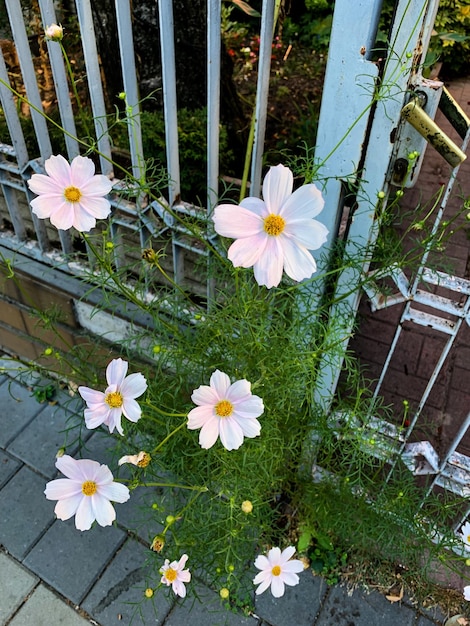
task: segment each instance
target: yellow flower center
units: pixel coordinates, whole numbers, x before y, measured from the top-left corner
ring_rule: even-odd
[[[468,534],[466,540],[467,538],[467,542],[470,546],[470,534]]]
[[[279,236],[284,230],[286,225],[285,221],[282,217],[278,215],[270,214],[264,220],[264,229],[267,234],[271,236]]]
[[[215,413],[220,417],[227,417],[231,415],[233,411],[233,407],[232,403],[227,400],[220,400],[215,406]]]
[[[275,565],[272,569],[272,575],[275,576],[279,576],[281,573],[281,568],[279,565]]]
[[[64,196],[67,201],[71,203],[79,202],[80,199],[82,195],[81,190],[74,186],[68,186],[64,191]]]
[[[105,399],[106,405],[107,403],[110,408],[118,408],[122,407],[123,403],[123,398],[121,393],[116,391],[117,392],[111,392],[107,394],[106,393]]]
[[[82,485],[82,493],[86,496],[90,496],[94,495],[97,491],[97,484],[93,481],[85,481]]]
[[[173,582],[177,579],[177,571],[171,568],[168,568],[165,572],[165,577],[168,581],[172,583]]]

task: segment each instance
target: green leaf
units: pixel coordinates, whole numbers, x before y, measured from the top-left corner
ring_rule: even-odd
[[[231,0],[234,4],[248,15],[254,17],[261,17],[260,13],[243,0]]]
[[[298,540],[297,547],[297,551],[300,552],[304,552],[308,547],[310,543],[312,537],[311,532],[307,530],[307,531],[302,532]]]

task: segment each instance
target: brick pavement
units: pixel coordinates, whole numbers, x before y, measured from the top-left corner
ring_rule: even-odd
[[[419,434],[430,441],[441,455],[448,449],[458,429],[470,410],[470,405],[467,382],[470,374],[470,327],[465,322],[459,331],[452,349],[446,359],[430,396],[421,414],[416,427]],[[424,327],[405,322],[396,353],[393,357],[380,393],[386,404],[392,406],[395,418],[400,421],[403,414],[403,400],[409,400],[411,409],[416,408],[443,347],[446,338],[443,334]],[[358,357],[372,389],[380,374],[404,305],[397,305],[371,313],[367,298],[363,297],[360,307],[358,330],[348,346]],[[422,216],[430,209],[426,205],[448,179],[451,168],[432,147],[428,147],[417,185],[406,191],[401,202],[401,215],[410,212]],[[463,226],[452,238],[444,253],[433,254],[431,258],[438,268],[462,278],[470,279],[470,251],[469,238],[470,228],[464,218],[460,218],[455,226]],[[455,186],[443,218],[448,219],[461,209],[465,199],[470,198],[470,157],[461,165]],[[446,86],[465,112],[470,116],[470,80],[461,79],[450,82]],[[439,111],[435,121],[460,146],[462,141]],[[458,449],[460,453],[470,455],[470,436],[466,435]],[[408,224],[397,218],[396,228],[399,232]]]
[[[256,598],[255,613],[249,616],[226,610],[221,604],[218,594],[194,577],[193,583],[198,598],[188,597],[184,602],[163,591],[155,595],[155,602],[143,599],[143,592],[150,582],[144,566],[148,547],[148,539],[160,530],[145,520],[140,525],[147,490],[133,492],[133,496],[126,504],[116,505],[118,523],[105,529],[95,525],[90,531],[81,533],[75,529],[73,521],[64,522],[54,519],[54,502],[46,500],[43,493],[46,482],[56,475],[54,464],[56,451],[63,443],[63,432],[73,415],[72,409],[64,404],[65,394],[55,406],[38,403],[28,387],[3,374],[0,378],[0,405],[2,409],[0,435],[0,626],[84,626],[91,623],[99,626],[142,625],[183,626],[191,621],[192,626],[343,626],[434,626],[444,624],[444,617],[438,610],[425,614],[406,602],[391,604],[378,592],[367,593],[358,590],[351,594],[342,586],[329,587],[323,579],[305,571],[298,586],[287,589],[284,597],[276,601],[268,592]],[[89,456],[101,462],[106,462],[108,438],[94,431],[85,443]]]

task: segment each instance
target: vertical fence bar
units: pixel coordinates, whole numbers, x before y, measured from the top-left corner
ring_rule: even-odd
[[[259,58],[255,112],[255,123],[254,140],[251,173],[251,177],[250,196],[260,196],[261,181],[262,159],[264,151],[264,144],[266,125],[272,48],[272,42],[274,27],[275,5],[274,0],[263,0],[262,11]]]
[[[52,153],[52,149],[39,91],[25,27],[23,20],[23,16],[19,0],[9,0],[6,4],[8,14],[20,65],[26,91],[28,101],[31,105],[31,116],[39,146],[42,159],[44,160],[50,157]]]
[[[89,90],[94,120],[95,129],[100,161],[101,170],[103,174],[109,177],[113,177],[113,167],[111,161],[111,149],[108,134],[108,128],[98,56],[90,0],[76,0],[76,7],[79,20],[81,36]]]
[[[145,167],[143,155],[139,99],[135,61],[130,4],[127,0],[115,0],[122,71],[124,90],[126,97],[126,113],[133,175],[138,181],[143,183],[145,179]]]
[[[161,47],[163,98],[166,146],[167,165],[169,176],[169,200],[170,206],[180,199],[180,173],[178,139],[177,102],[176,91],[176,71],[174,37],[174,26],[172,0],[160,0],[158,4]]]
[[[12,144],[15,152],[15,156],[20,170],[24,169],[29,159],[26,143],[24,137],[22,128],[19,120],[17,108],[13,94],[9,86],[10,84],[7,70],[1,48],[0,51],[0,99],[8,128]]]
[[[221,4],[219,0],[208,0],[207,5],[208,18],[207,47],[208,78],[207,83],[207,212],[211,213],[218,198],[219,152],[220,95],[221,40]]]
[[[65,130],[64,137],[68,156],[70,160],[79,154],[79,147],[76,139],[77,134],[70,95],[70,91],[68,83],[60,43],[52,41],[47,41],[47,46],[55,87],[62,126]],[[55,12],[52,0],[39,0],[42,20],[44,29],[54,23],[57,23]]]

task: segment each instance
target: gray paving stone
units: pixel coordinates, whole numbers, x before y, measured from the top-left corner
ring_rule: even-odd
[[[156,488],[150,487],[139,487],[131,491],[131,495],[130,499],[119,507],[119,514],[117,518],[118,523],[134,533],[145,541],[150,543],[157,534],[161,533],[163,529],[163,525],[159,523],[159,519],[164,519],[165,515],[159,515],[152,507],[153,502],[158,504],[160,497],[160,493]]]
[[[313,623],[329,587],[322,578],[314,577],[310,571],[305,571],[299,574],[300,583],[293,587],[286,586],[284,595],[280,598],[274,598],[268,589],[263,593],[255,597],[255,613],[273,626],[290,626],[294,624],[298,626],[309,626]]]
[[[315,626],[349,626],[353,625],[358,626],[415,626],[416,612],[400,603],[390,603],[383,595],[378,592],[367,593],[359,590],[349,593],[345,587],[336,586],[331,589],[322,608]]]
[[[22,430],[45,406],[38,403],[27,388],[14,381],[6,380],[0,387],[0,401],[2,409],[2,426],[0,430],[0,447],[5,448]]]
[[[39,580],[13,559],[0,551],[0,623],[5,624],[27,597]]]
[[[134,626],[150,624],[158,625],[163,623],[173,604],[173,599],[168,599],[167,594],[157,592],[152,600],[145,598],[144,592],[147,587],[156,587],[156,581],[150,578],[150,572],[145,565],[146,559],[149,555],[149,551],[136,541],[129,538],[116,555],[99,580],[93,587],[82,603],[82,608],[99,622],[101,626],[114,626],[120,622]]]
[[[25,559],[24,564],[60,593],[71,600],[76,604],[80,603],[125,539],[125,533],[114,526],[100,527],[95,524],[89,531],[80,531],[75,528],[74,519],[65,522],[57,520],[34,547]]]
[[[184,600],[178,599],[174,607],[165,622],[165,626],[181,626],[187,624],[191,624],[191,626],[257,626],[259,620],[253,617],[244,615],[240,613],[226,609],[223,605],[217,593],[202,585],[196,584],[195,588],[198,598],[191,596],[187,596]],[[301,624],[296,624],[295,621],[291,621],[290,626],[301,626]],[[165,591],[172,594],[171,587]]]
[[[22,464],[20,462],[4,452],[5,451],[0,450],[0,490],[19,468]]]
[[[85,626],[90,624],[89,620],[85,619],[52,592],[41,584],[34,592],[10,623],[9,626]]]
[[[439,625],[439,626],[444,624],[444,622],[440,621],[434,621],[424,616],[420,616],[417,621],[415,626],[434,626]]]
[[[11,554],[20,560],[24,557],[54,519],[53,507],[51,502],[47,501],[44,495],[46,480],[25,466],[23,466],[0,491],[0,518],[1,542]]]
[[[44,405],[43,409],[34,419],[10,444],[7,449],[12,454],[19,458],[32,467],[49,478],[53,478],[57,473],[55,465],[57,451],[69,441],[72,443],[66,448],[67,453],[74,456],[78,448],[78,429],[74,428],[79,422],[78,417],[68,411],[62,405]]]

